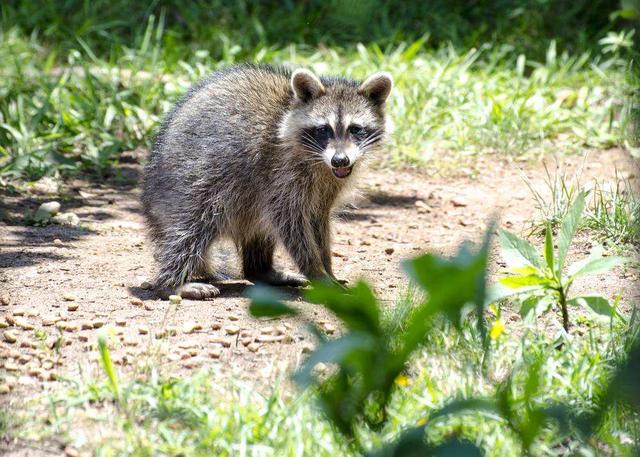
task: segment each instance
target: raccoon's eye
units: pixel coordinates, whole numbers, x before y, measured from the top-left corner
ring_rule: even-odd
[[[361,140],[363,139],[367,136],[367,132],[365,128],[361,126],[353,124],[349,126],[348,130],[351,135],[357,140]]]
[[[316,141],[321,144],[328,142],[332,135],[332,130],[328,125],[319,126],[314,128],[313,132],[313,136]]]

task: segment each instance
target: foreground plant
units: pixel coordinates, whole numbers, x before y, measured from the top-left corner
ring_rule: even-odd
[[[310,329],[320,341],[318,349],[309,357],[294,378],[302,386],[316,385],[319,389],[319,395],[323,410],[332,423],[364,453],[363,447],[357,440],[356,426],[363,422],[372,429],[378,429],[387,421],[386,407],[396,382],[402,375],[412,354],[425,341],[425,337],[436,316],[442,316],[456,327],[460,327],[468,307],[476,311],[477,325],[481,335],[486,335],[483,317],[488,236],[478,253],[474,254],[464,244],[454,258],[445,259],[428,253],[404,263],[404,268],[412,279],[427,293],[427,298],[414,309],[390,332],[384,330],[380,317],[380,305],[371,288],[362,280],[346,290],[334,284],[316,283],[306,294],[307,301],[327,306],[344,324],[348,332],[340,338],[329,341],[313,323],[309,323]],[[275,290],[265,286],[255,286],[250,293],[252,302],[250,310],[254,316],[276,316],[297,314],[295,310],[283,303]],[[479,455],[479,449],[470,443],[453,439],[447,443],[434,447],[422,441],[411,446],[417,451],[432,452],[435,448],[465,451],[469,455]],[[336,371],[321,381],[314,369],[321,363],[336,367]]]
[[[585,275],[604,272],[624,262],[624,258],[615,256],[603,257],[603,247],[599,246],[593,249],[589,257],[573,264],[565,270],[565,263],[569,247],[577,230],[585,204],[585,194],[580,192],[560,223],[557,239],[557,249],[555,249],[551,224],[547,224],[545,235],[544,254],[540,255],[531,243],[505,230],[500,230],[500,243],[503,256],[509,264],[509,274],[499,279],[499,283],[507,289],[496,293],[495,299],[518,294],[521,300],[520,314],[525,318],[531,316],[535,317],[546,312],[555,305],[560,311],[564,330],[568,332],[570,324],[569,315],[569,307],[582,306],[600,315],[612,317],[616,314],[615,309],[606,298],[599,295],[585,295],[570,297],[570,288],[576,279]]]
[[[444,424],[469,414],[480,415],[487,421],[496,421],[510,430],[520,443],[521,455],[529,455],[537,439],[552,426],[558,443],[567,438],[585,443],[595,434],[612,403],[637,407],[638,390],[631,381],[633,368],[637,365],[637,341],[628,360],[623,361],[612,385],[623,385],[624,389],[609,388],[593,412],[581,413],[568,403],[541,403],[543,367],[547,358],[542,351],[533,362],[516,363],[511,374],[498,385],[495,394],[483,397],[452,398],[442,407],[425,411],[425,417],[374,452],[369,451],[362,441],[363,429],[375,433],[388,423],[387,408],[396,387],[407,383],[406,370],[413,352],[428,341],[430,333],[443,319],[459,329],[470,318],[477,330],[474,334],[486,355],[491,346],[484,319],[485,304],[489,302],[485,289],[488,236],[477,254],[472,254],[464,245],[455,257],[448,260],[429,253],[405,262],[403,267],[410,277],[426,294],[426,298],[389,330],[380,321],[380,304],[369,286],[361,281],[346,290],[331,284],[317,283],[305,294],[308,301],[321,304],[333,312],[344,324],[345,333],[337,339],[327,339],[312,322],[308,325],[321,343],[293,377],[302,387],[315,386],[324,415],[359,453],[381,457],[483,455],[483,450],[460,429],[432,442],[428,438],[431,432],[441,431]],[[582,195],[572,207],[562,225],[558,254],[554,256],[550,230],[547,235],[547,273],[531,245],[506,232],[502,234],[503,244],[529,261],[529,274],[520,277],[530,280],[529,276],[548,277],[536,288],[546,291],[547,295],[531,295],[531,300],[545,301],[548,294],[564,294],[564,305],[581,302],[599,310],[602,305],[591,297],[576,297],[566,301],[566,293],[576,274],[598,271],[613,264],[615,259],[598,257],[579,264],[569,280],[560,274],[584,201]],[[273,317],[299,314],[285,303],[276,290],[266,286],[256,286],[250,290],[252,315],[259,317]]]

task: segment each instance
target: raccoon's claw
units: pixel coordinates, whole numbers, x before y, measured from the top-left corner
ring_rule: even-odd
[[[217,287],[207,283],[189,282],[191,283],[186,283],[179,287],[177,291],[176,290],[177,294],[186,299],[200,300],[204,300],[213,298],[219,295],[220,291]]]
[[[276,286],[303,287],[309,284],[309,281],[301,275],[293,273],[283,272],[273,270],[267,273],[249,278],[246,278],[253,282],[264,282],[271,285]]]

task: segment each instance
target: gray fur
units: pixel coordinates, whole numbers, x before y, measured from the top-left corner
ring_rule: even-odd
[[[300,278],[273,271],[273,251],[277,242],[281,242],[306,278],[334,278],[331,266],[330,217],[332,206],[353,177],[339,179],[328,163],[328,152],[347,150],[355,172],[363,166],[358,159],[377,146],[385,133],[384,100],[390,88],[390,80],[380,88],[380,74],[368,85],[339,78],[316,78],[309,72],[295,72],[297,80],[293,81],[291,73],[283,68],[243,65],[215,73],[191,89],[168,114],[158,135],[144,172],[142,204],[159,265],[156,286],[161,295],[177,292],[192,298],[207,298],[217,295],[217,289],[205,283],[188,283],[193,279],[207,276],[212,271],[207,262],[207,248],[218,237],[231,237],[242,257],[244,277],[279,284],[301,284]],[[309,137],[302,128],[329,120],[339,131],[324,149],[304,139]],[[356,146],[347,132],[349,118],[368,125],[369,137]]]

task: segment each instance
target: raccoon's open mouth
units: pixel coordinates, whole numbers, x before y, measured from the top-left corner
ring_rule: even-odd
[[[353,165],[348,167],[338,167],[332,168],[332,171],[334,175],[338,178],[345,178],[349,176],[352,172]]]

